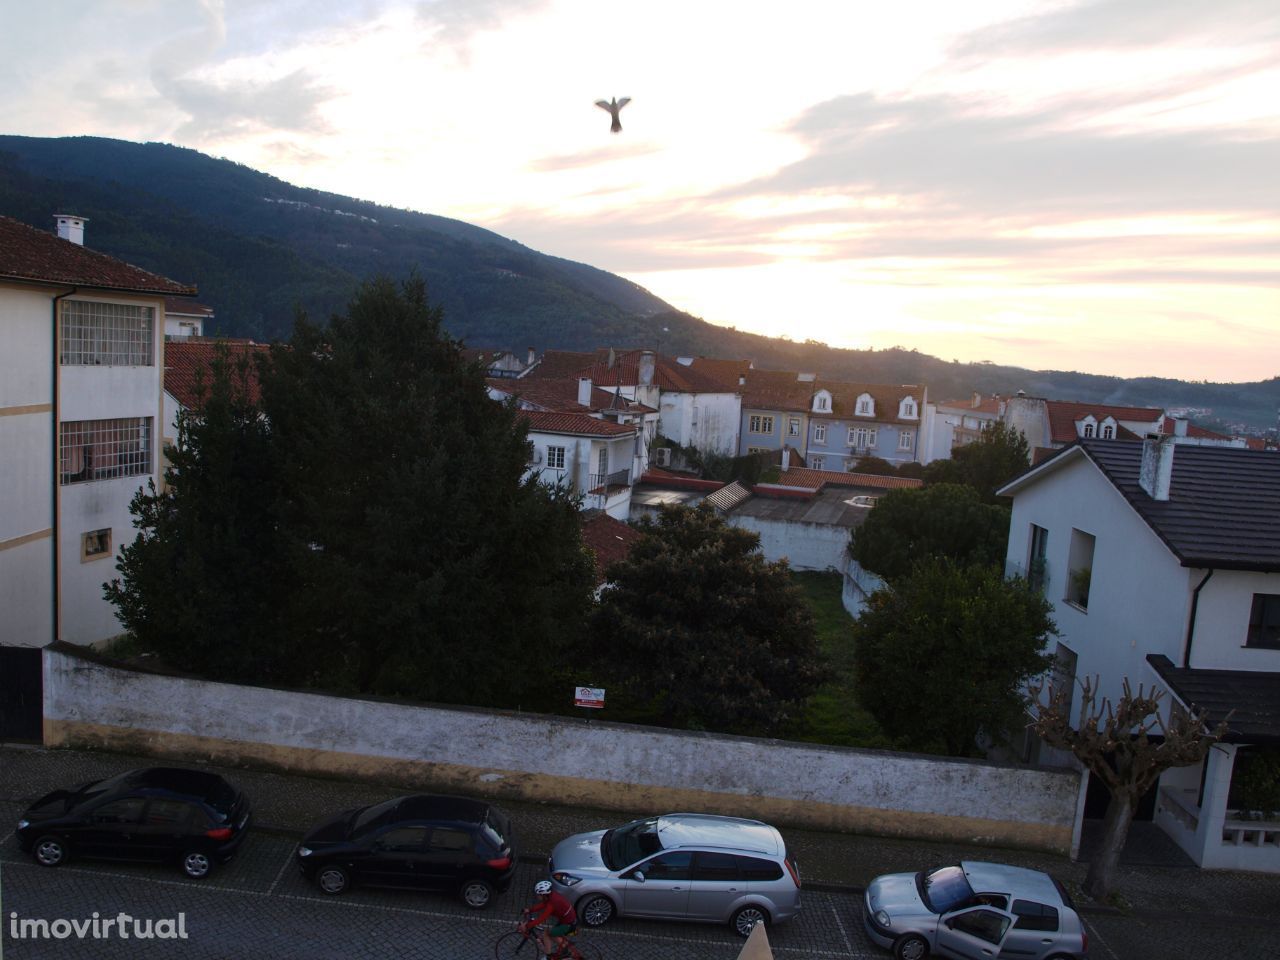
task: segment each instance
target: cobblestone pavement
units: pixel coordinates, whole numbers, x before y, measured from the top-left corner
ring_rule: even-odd
[[[187,880],[173,868],[78,861],[54,871],[38,867],[20,852],[8,827],[32,799],[47,791],[153,762],[142,758],[89,752],[0,749],[0,960],[35,958],[342,958],[487,958],[498,935],[510,928],[553,843],[567,834],[624,821],[618,812],[501,801],[514,820],[523,857],[514,886],[487,911],[476,913],[447,897],[417,892],[357,890],[338,898],[322,896],[293,870],[291,855],[297,836],[325,813],[379,800],[405,791],[390,787],[213,767],[251,794],[257,826],[235,860],[203,882]],[[1082,905],[1094,960],[1200,960],[1219,956],[1280,957],[1280,877],[1196,870],[1147,839],[1141,862],[1122,866],[1119,888],[1126,910]],[[999,860],[1047,869],[1071,883],[1082,879],[1087,865],[1048,854],[788,830],[783,831],[805,874],[803,910],[799,918],[769,931],[778,958],[851,958],[885,960],[889,955],[869,943],[862,929],[860,890],[871,877],[884,872],[915,869],[963,857]],[[581,935],[611,959],[733,960],[742,943],[727,927],[624,920]],[[122,912],[140,920],[185,919],[185,940],[38,940],[14,936],[13,919],[108,919]]]

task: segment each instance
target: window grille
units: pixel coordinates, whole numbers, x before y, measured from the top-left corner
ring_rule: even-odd
[[[562,446],[548,446],[547,451],[547,466],[551,469],[564,469],[565,463],[566,448]]]
[[[155,309],[137,305],[69,300],[62,302],[61,344],[61,364],[67,365],[154,366],[153,330]]]
[[[71,421],[62,423],[60,433],[60,481],[62,485],[148,474],[152,473],[151,435],[153,418],[126,418],[109,420]]]

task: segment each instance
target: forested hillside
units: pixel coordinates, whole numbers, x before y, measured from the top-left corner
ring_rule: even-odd
[[[49,230],[55,211],[88,217],[87,245],[199,288],[201,300],[215,309],[220,334],[267,340],[288,335],[297,306],[320,318],[343,309],[361,280],[379,273],[402,279],[415,269],[427,282],[432,302],[444,307],[447,329],[472,345],[515,349],[659,346],[664,352],[754,359],[759,368],[807,370],[842,379],[928,384],[933,400],[1023,389],[1030,395],[1144,406],[1189,407],[1212,411],[1194,418],[1209,425],[1273,428],[1280,403],[1280,377],[1256,384],[1206,384],[1149,378],[1131,379],[946,361],[912,350],[860,351],[768,338],[716,326],[678,311],[633,282],[587,265],[543,254],[489,231],[463,222],[295,186],[245,166],[178,147],[85,137],[48,139],[0,135],[0,213]]]

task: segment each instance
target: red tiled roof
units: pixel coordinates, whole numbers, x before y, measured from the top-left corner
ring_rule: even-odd
[[[1129,407],[1081,402],[1045,400],[1049,420],[1051,440],[1055,443],[1071,443],[1080,438],[1075,423],[1091,414],[1099,424],[1109,416],[1118,421],[1150,423],[1154,427],[1164,415],[1161,409]]]
[[[640,482],[648,485],[670,489],[681,489],[711,491],[718,490],[727,485],[725,482],[696,477],[688,474],[678,473],[651,466],[642,476]]]
[[[613,364],[609,364],[609,349],[601,349],[591,353],[548,350],[544,354],[541,362],[529,372],[526,380],[589,377],[594,383],[609,386],[633,386],[639,383],[639,361],[643,351],[637,349],[613,351]],[[654,383],[667,392],[704,393],[733,393],[738,391],[736,374],[730,386],[724,379],[678,363],[674,358],[655,354]]]
[[[792,468],[782,473],[779,483],[783,485],[805,487],[818,489],[825,484],[845,486],[884,488],[918,488],[924,485],[920,479],[903,477],[851,472],[829,471],[806,468]]]
[[[164,302],[165,314],[174,314],[205,317],[210,319],[214,314],[214,310],[208,306],[186,298],[170,297],[166,296]]]
[[[1192,437],[1225,441],[1231,440],[1232,438],[1188,422],[1186,435]],[[1159,432],[1166,435],[1175,435],[1175,419],[1166,415],[1161,422]]]
[[[752,368],[752,361],[747,359],[739,359],[735,360],[714,358],[698,357],[693,359],[692,368],[708,376],[713,380],[721,383],[727,391],[737,392],[739,386],[739,379],[746,376]]]
[[[592,552],[596,571],[597,583],[606,582],[605,571],[613,564],[626,559],[632,547],[643,535],[636,529],[604,513],[600,513],[582,522],[582,539]]]
[[[586,414],[562,413],[527,410],[520,410],[517,414],[528,421],[530,430],[544,433],[612,437],[633,436],[636,432],[636,426],[619,424],[610,421],[597,419]]]
[[[898,385],[846,382],[822,379],[799,381],[797,372],[750,370],[746,376],[746,384],[743,388],[743,409],[806,412],[822,418],[862,419],[879,422],[921,423],[920,418],[898,418],[900,401],[907,396],[914,396],[918,412],[923,406],[925,388],[918,385]],[[831,412],[813,413],[813,396],[820,390],[826,390],[832,395]],[[870,417],[855,416],[857,399],[864,394],[870,394],[874,402],[874,414]]]
[[[574,379],[487,378],[486,383],[490,388],[547,411],[580,413],[590,411],[621,410],[640,413],[657,411],[648,406],[593,386],[590,407],[578,404],[578,382]]]
[[[125,262],[7,217],[0,216],[0,279],[19,280],[127,292],[182,296],[195,294],[197,289],[141,269]]]
[[[1000,408],[1007,398],[997,395],[986,397],[980,397],[978,403],[974,404],[972,398],[942,401],[935,405],[940,409],[945,408],[960,411],[970,411],[987,414],[997,415],[1001,412]]]
[[[225,344],[233,362],[240,357],[250,357],[246,377],[246,386],[249,399],[256,403],[260,397],[257,368],[252,356],[265,353],[270,347],[247,340],[224,341],[185,339],[165,342],[164,390],[189,409],[197,407],[201,401],[200,383],[206,392],[212,380],[212,365],[219,342]]]

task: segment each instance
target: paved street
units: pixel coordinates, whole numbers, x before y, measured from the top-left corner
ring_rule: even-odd
[[[173,868],[78,861],[56,870],[41,869],[21,854],[11,833],[0,844],[0,904],[4,919],[3,956],[7,960],[34,958],[310,958],[491,958],[493,940],[513,924],[552,842],[570,832],[622,821],[617,813],[503,802],[513,817],[525,857],[512,888],[487,911],[474,913],[448,897],[412,892],[359,890],[337,898],[323,896],[296,873],[290,859],[298,834],[323,813],[396,794],[395,788],[220,768],[252,794],[259,824],[236,859],[203,882],[186,880]],[[1083,906],[1094,959],[1123,960],[1280,956],[1274,940],[1280,925],[1280,878],[1241,874],[1205,873],[1175,863],[1125,866],[1121,888],[1128,910]],[[1047,855],[784,830],[806,876],[803,913],[797,920],[771,930],[771,941],[779,958],[861,958],[883,960],[889,955],[870,945],[861,929],[859,889],[873,874],[966,857],[1007,860],[1050,869],[1070,883],[1082,877],[1084,866]],[[146,763],[143,759],[102,754],[0,749],[0,822],[13,823],[27,802],[44,791]],[[734,959],[742,942],[725,927],[626,920],[584,935],[608,958]],[[184,940],[88,939],[42,940],[14,938],[13,918],[90,920],[96,912],[101,919],[124,913],[143,921],[185,918]],[[1157,848],[1151,858],[1173,859]]]

